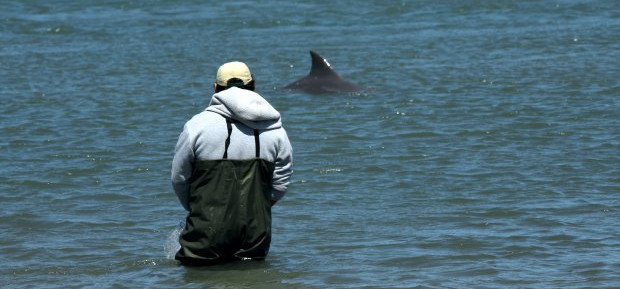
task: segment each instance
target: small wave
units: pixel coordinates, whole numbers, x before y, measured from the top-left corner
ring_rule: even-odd
[[[179,236],[185,226],[185,221],[181,221],[177,227],[172,231],[166,240],[164,244],[164,251],[167,259],[169,259],[173,260],[177,251],[180,249],[179,238]]]

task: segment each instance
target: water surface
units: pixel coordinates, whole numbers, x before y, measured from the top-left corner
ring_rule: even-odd
[[[285,1],[235,1],[217,4],[200,1],[7,1],[0,4],[0,283],[9,288],[426,288],[618,288],[620,243],[620,81],[620,4],[615,1],[434,1],[340,1],[308,3]],[[274,209],[273,247],[266,262],[236,263],[206,268],[184,268],[169,258],[174,243],[169,239],[185,215],[170,187],[169,174],[174,145],[185,121],[206,107],[217,66],[232,59],[247,62],[257,79],[258,90],[280,111],[295,150],[295,173],[287,196]],[[343,77],[368,88],[359,94],[313,96],[279,89],[309,72],[310,48],[322,54]]]

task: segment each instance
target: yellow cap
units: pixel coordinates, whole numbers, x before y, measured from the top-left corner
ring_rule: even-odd
[[[226,63],[220,66],[217,72],[216,81],[217,84],[224,87],[228,86],[228,80],[235,78],[240,79],[245,86],[252,80],[252,76],[250,71],[246,64],[242,62],[235,61]]]

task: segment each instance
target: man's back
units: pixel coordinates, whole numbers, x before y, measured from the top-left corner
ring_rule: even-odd
[[[176,146],[172,169],[172,179],[175,190],[185,208],[188,209],[183,202],[189,192],[189,185],[188,181],[191,177],[193,168],[191,164],[198,160],[211,160],[222,159],[225,143],[228,136],[227,119],[233,120],[228,153],[228,159],[249,159],[255,157],[255,142],[253,134],[254,128],[259,131],[261,143],[260,148],[260,157],[275,164],[272,187],[272,201],[278,201],[286,191],[292,171],[292,148],[285,130],[282,125],[279,113],[259,95],[251,91],[235,88],[231,88],[214,95],[210,104],[204,111],[196,115],[186,123]]]

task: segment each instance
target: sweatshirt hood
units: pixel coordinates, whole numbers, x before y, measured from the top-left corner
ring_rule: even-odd
[[[205,110],[214,112],[241,122],[249,127],[253,129],[266,130],[279,128],[282,126],[280,113],[274,108],[260,95],[252,91],[235,87],[232,87],[218,93],[214,94],[209,105]]]

